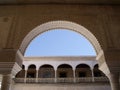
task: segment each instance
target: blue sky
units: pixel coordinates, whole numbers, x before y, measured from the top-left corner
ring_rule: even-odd
[[[56,30],[51,30],[43,33],[39,35],[35,38],[32,41],[28,46],[27,48],[24,56],[28,57],[29,56],[95,56],[96,54],[96,53],[91,43],[84,37],[80,34],[76,32],[64,29],[54,29]]]

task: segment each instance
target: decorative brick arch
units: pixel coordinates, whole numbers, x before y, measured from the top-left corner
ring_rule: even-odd
[[[31,41],[32,40],[38,35],[49,30],[58,29],[66,29],[74,31],[79,33],[86,37],[91,43],[94,47],[96,51],[97,54],[102,50],[100,45],[98,41],[94,35],[88,30],[84,27],[76,23],[67,21],[52,21],[45,23],[39,26],[38,26],[35,28],[30,32],[28,34],[24,39],[21,45],[19,50],[20,50],[23,55],[27,47]]]
[[[40,25],[35,28],[30,32],[29,32],[22,42],[20,47],[18,51],[21,51],[19,52],[18,52],[18,56],[23,57],[24,54],[27,47],[31,41],[32,40],[37,36],[42,33],[50,30],[57,29],[66,29],[71,30],[77,32],[85,37],[90,41],[93,46],[95,50],[97,55],[96,60],[98,60],[99,68],[101,70],[105,73],[109,73],[109,69],[105,61],[104,54],[104,53],[100,45],[100,44],[97,39],[89,30],[82,26],[76,23],[68,21],[64,21],[58,20],[60,21],[52,21],[44,23]],[[104,68],[107,68],[105,71]]]
[[[18,56],[22,59],[21,61],[23,60],[23,56],[27,47],[32,40],[37,36],[38,36],[38,35],[50,30],[59,29],[66,29],[71,30],[77,32],[85,37],[90,41],[93,46],[95,50],[97,55],[96,60],[98,60],[99,68],[99,69],[105,73],[107,76],[108,72],[109,74],[110,72],[105,60],[104,53],[100,45],[100,44],[97,39],[89,30],[82,26],[76,23],[68,21],[64,21],[58,20],[60,21],[52,21],[44,23],[38,26],[28,33],[24,39],[23,40],[21,44],[17,54],[18,54]]]

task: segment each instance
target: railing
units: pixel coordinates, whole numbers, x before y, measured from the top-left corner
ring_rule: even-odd
[[[25,78],[13,78],[13,80],[17,83],[24,83],[25,82]]]
[[[109,82],[109,79],[106,77],[94,77],[94,81],[97,82]]]
[[[74,78],[57,78],[57,83],[73,83],[74,82]]]
[[[55,78],[38,78],[37,81],[39,83],[54,83],[55,82]]]
[[[23,81],[25,82],[30,83],[35,83],[36,82],[36,78],[26,78],[27,79]]]
[[[27,79],[23,78],[14,78],[13,80],[17,83],[89,83],[94,82],[92,83],[97,82],[101,82],[99,83],[105,82],[109,82],[108,78],[106,77],[94,77],[94,81],[92,77],[86,77],[84,78],[55,78],[57,79],[53,78],[25,78]]]
[[[75,79],[76,83],[83,83],[92,82],[92,77],[86,77],[88,78],[84,77],[82,78],[77,78]]]

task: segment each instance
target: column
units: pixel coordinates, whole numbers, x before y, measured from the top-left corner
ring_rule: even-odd
[[[24,83],[26,83],[27,74],[27,70],[25,70],[25,72]]]
[[[94,71],[95,70],[91,69],[92,77],[92,82],[96,81],[94,79]]]
[[[1,87],[1,90],[11,90],[12,77],[11,74],[5,74],[7,75],[3,75]]]
[[[36,73],[36,82],[38,82],[38,76],[39,70],[37,68]]]
[[[75,69],[73,69],[73,72],[74,84],[76,81]]]
[[[112,90],[120,90],[119,81],[119,73],[117,72],[113,73],[111,73],[108,75],[108,79],[109,78]]]
[[[57,81],[57,70],[55,70],[55,84]]]

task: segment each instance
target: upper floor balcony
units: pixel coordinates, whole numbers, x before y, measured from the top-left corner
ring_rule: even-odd
[[[49,84],[54,83],[108,83],[109,81],[107,77],[93,77],[95,78],[91,77],[82,77],[80,78],[13,78],[13,80],[17,83],[51,83]]]

